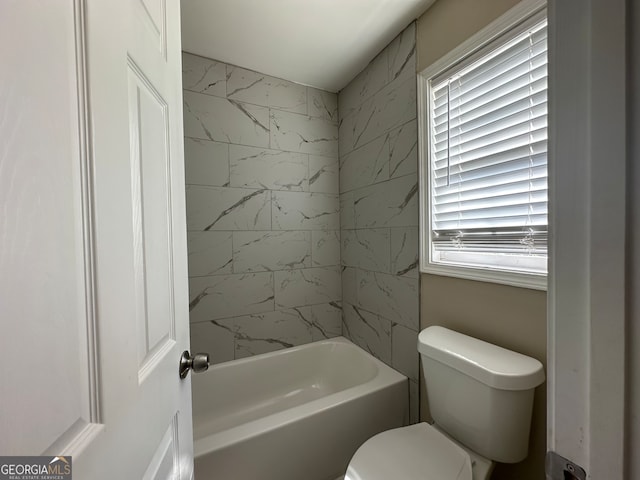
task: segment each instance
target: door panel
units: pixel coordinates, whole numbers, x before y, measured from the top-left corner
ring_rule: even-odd
[[[178,367],[181,351],[188,349],[188,315],[179,14],[179,0],[77,0],[66,2],[14,0],[0,3],[0,61],[0,183],[0,268],[0,317],[4,320],[0,346],[11,361],[0,365],[0,450],[3,454],[72,456],[75,479],[193,478],[190,379],[179,380]],[[15,38],[27,38],[31,41],[16,45]]]
[[[144,17],[143,21],[149,32],[155,42],[158,49],[162,56],[166,56],[166,0],[140,0],[140,4],[144,10],[143,17]]]
[[[129,108],[132,193],[136,295],[138,308],[137,314],[139,378],[143,379],[153,367],[175,344],[175,319],[173,301],[173,257],[171,236],[172,230],[170,210],[170,152],[168,148],[168,129],[167,104],[150,82],[137,67],[129,60]]]
[[[143,477],[143,480],[167,479],[172,478],[173,472],[179,471],[179,454],[177,417],[174,417],[170,425],[161,440]]]
[[[72,2],[42,2],[35,13],[30,2],[9,1],[0,3],[0,19],[6,19],[0,33],[0,188],[0,314],[3,323],[0,344],[4,360],[0,366],[0,429],[0,451],[5,455],[36,455],[69,443],[82,432],[86,434],[97,417],[97,398],[94,339],[95,323],[92,286],[87,280],[92,274],[88,221],[89,215],[84,140],[79,109],[79,82],[76,58],[75,11]],[[19,37],[34,40],[18,48],[14,39]]]

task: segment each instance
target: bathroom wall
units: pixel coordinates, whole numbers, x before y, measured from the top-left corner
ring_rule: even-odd
[[[640,457],[636,452],[640,451],[640,251],[640,194],[637,187],[640,183],[640,137],[630,132],[640,132],[640,94],[636,88],[628,88],[628,131],[630,135],[628,148],[627,173],[627,218],[628,224],[627,243],[628,247],[627,256],[627,296],[628,300],[627,309],[628,320],[627,343],[625,347],[627,352],[627,364],[628,388],[627,407],[628,423],[626,453],[628,478],[640,478]],[[640,30],[636,28],[629,28],[627,33],[629,38],[628,68],[629,76],[628,85],[638,85],[640,81]],[[636,2],[629,5],[629,25],[640,25],[640,5]]]
[[[415,23],[412,23],[395,39],[355,78],[339,93],[338,100],[340,118],[339,137],[342,283],[344,334],[357,344],[410,378],[411,421],[418,420],[418,374],[417,335],[419,331],[418,222]]]
[[[421,274],[421,329],[433,325],[441,325],[534,357],[546,365],[546,292],[441,276]],[[517,0],[439,0],[417,21],[417,57],[418,71],[422,71],[433,62],[483,28],[516,4]],[[529,456],[524,462],[513,465],[499,464],[491,478],[497,480],[536,480],[544,478],[544,457],[546,449],[546,385],[536,389]],[[425,394],[423,390],[421,410],[421,418],[426,421],[430,418]]]
[[[191,350],[209,352],[214,363],[235,359],[341,335],[341,297],[337,95],[222,63],[185,53],[183,58],[184,119],[191,337]]]
[[[431,275],[422,275],[421,286],[421,329],[433,325],[439,325],[536,358],[546,365],[546,292],[481,282]],[[544,458],[546,451],[546,385],[542,384],[535,392],[529,455],[525,461],[512,465],[501,464],[497,466],[492,479],[497,480],[532,480],[544,478]],[[423,420],[430,420],[426,395],[422,381],[421,416]]]

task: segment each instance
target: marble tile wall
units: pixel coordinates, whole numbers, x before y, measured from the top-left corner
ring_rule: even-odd
[[[342,275],[343,333],[357,344],[410,378],[410,400],[411,422],[418,422],[419,358],[417,351],[417,339],[419,328],[418,221],[418,170],[417,155],[415,23],[412,23],[377,56],[338,96],[339,124],[340,228]]]
[[[192,351],[208,351],[215,363],[280,349],[342,334],[340,244],[340,221],[337,95],[190,54],[183,53],[184,118],[191,336]],[[398,252],[398,262],[405,258]]]

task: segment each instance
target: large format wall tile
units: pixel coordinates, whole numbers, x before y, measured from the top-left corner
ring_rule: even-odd
[[[323,340],[336,337],[342,335],[342,307],[336,302],[324,304],[320,304],[296,308],[312,326],[311,332],[313,341]]]
[[[396,276],[388,274],[358,269],[356,274],[357,284],[357,295],[358,305],[367,310],[377,314],[416,331],[419,329],[418,300],[418,280],[410,278]]]
[[[210,363],[215,364],[225,362],[235,358],[235,335],[229,330],[210,321],[208,322],[192,323],[190,326],[190,332],[191,336],[190,349],[193,354],[200,353],[208,353],[210,356]]]
[[[308,190],[308,178],[309,168],[308,155],[304,154],[261,148],[233,145],[229,145],[230,187],[236,187],[280,190],[303,191]]]
[[[340,125],[339,140],[341,153],[347,153],[396,128],[416,118],[416,78],[410,78],[401,83],[397,82],[388,85],[363,104],[353,113],[343,119]]]
[[[235,273],[280,270],[302,268],[307,268],[311,266],[311,232],[301,231],[282,231],[276,232],[269,231],[265,232],[233,232],[233,268]]]
[[[192,277],[189,282],[190,304],[190,321],[193,323],[248,314],[270,311],[274,310],[273,272],[262,272],[252,274],[224,275],[201,277]]]
[[[183,52],[182,58],[183,86],[185,90],[223,97],[226,95],[226,65],[206,58]]]
[[[191,324],[191,351],[210,353],[212,363],[218,363],[282,349],[310,342],[332,338],[342,335],[342,308],[337,302],[305,306],[254,314],[213,320]]]
[[[418,181],[415,175],[410,175],[360,189],[354,192],[354,199],[355,221],[356,228],[364,228],[402,226],[413,226],[418,224]]]
[[[339,193],[339,166],[335,157],[329,157],[313,155],[309,155],[309,191],[320,193]]]
[[[187,213],[187,226],[188,230],[208,231],[213,230],[266,230],[271,228],[271,192],[267,190],[236,189],[219,187],[187,186],[186,191]]]
[[[419,257],[419,231],[418,227],[401,227],[391,229],[391,272],[395,275],[405,276],[413,278],[418,278]]]
[[[387,364],[391,364],[391,322],[377,315],[371,313],[349,304],[344,305],[344,328],[346,336],[359,346]]]
[[[349,303],[353,305],[358,305],[357,296],[357,289],[356,268],[348,267],[343,266],[341,274],[342,288],[342,300],[344,304]]]
[[[194,349],[215,350],[214,362],[230,360],[344,334],[381,359],[412,378],[412,406],[417,405],[416,365],[412,362],[417,324],[417,279],[412,265],[413,233],[417,224],[415,113],[415,82],[410,82],[416,61],[411,42],[414,30],[407,30],[382,53],[338,96],[195,56],[184,55],[185,113],[187,193],[190,258],[190,304]],[[342,122],[338,141],[338,112]],[[338,163],[338,142],[343,156]],[[340,266],[341,248],[344,266]]]
[[[207,231],[205,232],[197,231],[188,232],[188,255],[189,277],[225,274],[232,273],[232,261],[233,257],[232,238],[232,232]]]
[[[411,23],[408,27],[395,38],[388,47],[389,77],[389,81],[393,81],[399,78],[415,78],[416,74],[416,70],[415,66],[416,60],[416,42],[415,38],[416,34],[416,30],[415,23]]]
[[[227,98],[239,101],[303,114],[307,114],[307,87],[288,81],[234,66],[227,66]]]
[[[229,144],[214,142],[207,140],[188,138],[184,138],[185,160],[185,181],[187,185],[229,186]]]
[[[340,261],[339,168],[337,150],[337,95],[189,54],[183,54],[183,63],[186,184],[191,306],[192,344],[205,351],[215,349],[214,362],[220,362],[340,335],[342,331]]]
[[[313,266],[336,266],[340,265],[340,230],[315,230],[311,232],[312,237],[311,248]]]
[[[409,401],[411,413],[407,420],[413,422],[418,421],[418,365],[417,338],[419,325],[418,252],[419,247],[417,125],[416,119],[415,26],[413,22],[381,52],[339,95],[340,206],[341,210],[343,324],[343,332],[355,342],[410,378]]]
[[[234,100],[184,91],[184,136],[222,142],[263,147],[269,147],[269,109],[265,107],[242,103]]]
[[[350,192],[341,193],[339,198],[340,212],[340,229],[352,229],[356,227],[355,220],[355,215],[354,192],[352,191]]]
[[[341,120],[354,113],[360,105],[384,87],[388,81],[388,51],[385,49],[372,60],[367,67],[350,82],[340,93],[338,97],[338,107]]]
[[[232,358],[240,358],[282,349],[318,340],[336,337],[341,335],[341,307],[333,303],[299,307],[206,322],[205,325],[213,324],[214,328],[222,330],[225,343],[224,348],[227,355],[229,351],[229,338],[231,337],[234,353]]]
[[[324,303],[339,302],[341,297],[340,267],[320,267],[298,270],[278,271],[274,272],[275,288],[275,300],[277,308],[303,306]]]
[[[392,357],[391,361],[393,367],[408,377],[413,381],[418,381],[419,375],[419,360],[416,354],[418,339],[418,332],[395,323],[392,327]]]
[[[272,215],[273,229],[288,230],[306,230],[329,229],[335,230],[339,228],[339,196],[330,194],[286,192],[273,192],[273,202]]]
[[[350,267],[356,267],[381,272],[390,272],[390,238],[389,229],[361,229],[357,230],[343,230],[341,235],[342,245],[341,251],[342,265]]]
[[[234,333],[236,340],[235,359],[277,350],[311,342],[312,338],[311,327],[300,315],[296,310],[290,309],[286,310],[275,311],[216,321],[217,324],[227,328]]]
[[[283,150],[336,157],[338,153],[338,130],[336,124],[323,118],[313,117],[282,111],[272,110],[270,116],[271,147]]]
[[[408,123],[389,133],[389,146],[390,150],[389,157],[389,177],[393,178],[411,174],[417,175],[418,169],[418,158],[417,149],[418,145],[417,134],[417,121],[413,120]]]
[[[337,95],[321,90],[309,87],[307,100],[308,106],[308,116],[320,117],[335,123],[338,123],[338,114]]]
[[[367,186],[390,179],[389,178],[389,160],[390,156],[389,147],[389,138],[386,136],[381,136],[367,144],[347,154],[341,156],[340,161],[340,188],[342,193],[360,187]]]

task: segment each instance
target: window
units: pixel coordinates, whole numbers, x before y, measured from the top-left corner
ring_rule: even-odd
[[[517,10],[508,12],[508,29],[501,21],[502,31],[496,36],[494,24],[478,35],[489,37],[479,49],[476,37],[421,74],[421,151],[423,215],[422,222],[422,270],[426,272],[505,283],[534,288],[545,288],[547,265],[547,21],[541,2],[528,2],[539,6],[537,10],[524,16]]]

